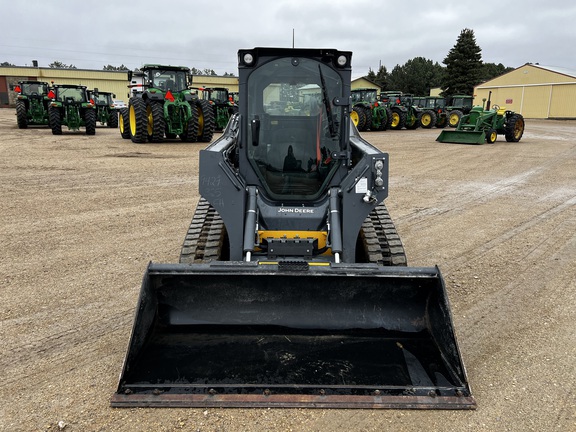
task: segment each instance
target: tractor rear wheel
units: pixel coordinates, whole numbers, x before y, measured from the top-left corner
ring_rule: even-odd
[[[357,111],[353,110],[351,110],[350,114],[350,118],[355,127],[357,128],[359,123],[359,116]]]
[[[505,138],[507,142],[516,142],[520,141],[524,131],[525,125],[524,119],[522,115],[518,114],[512,114],[508,119],[505,126]]]
[[[147,142],[147,125],[148,119],[146,102],[141,97],[132,97],[129,102],[128,114],[129,135],[133,143],[143,143]]]
[[[198,130],[199,126],[198,121],[198,111],[195,102],[191,102],[190,105],[191,111],[191,115],[187,122],[185,126],[185,130],[180,136],[181,140],[185,142],[197,142],[198,138]]]
[[[439,128],[444,128],[447,126],[448,120],[446,115],[438,115],[437,118],[436,127]]]
[[[120,132],[123,139],[129,139],[130,137],[130,125],[128,109],[127,108],[123,108],[119,110],[119,112],[118,119]]]
[[[407,114],[406,125],[405,124],[406,129],[412,130],[416,129],[421,126],[421,122],[420,119],[421,113],[416,113],[414,112],[410,114]]]
[[[373,123],[375,120],[374,128],[375,130],[382,131],[386,130],[388,122],[387,112],[385,108],[383,107],[375,107],[373,110]]]
[[[212,140],[215,128],[215,124],[214,111],[212,107],[208,101],[199,98],[196,102],[198,114],[198,141],[203,142],[209,142]]]
[[[26,107],[25,102],[21,100],[17,100],[16,103],[16,107],[17,123],[19,128],[22,129],[26,129],[28,126]]]
[[[119,114],[117,110],[111,110],[109,113],[107,123],[109,128],[117,128],[119,124]]]
[[[386,114],[387,120],[386,125],[384,130],[386,130],[390,128],[392,123],[392,111],[389,107],[385,107]]]
[[[366,117],[365,112],[363,108],[359,106],[355,106],[352,110],[353,114],[352,113],[353,122],[355,117],[357,118],[357,122],[355,122],[355,126],[357,127],[358,131],[364,131],[366,127]]]
[[[405,127],[406,125],[406,119],[407,113],[397,108],[392,108],[392,121],[390,127],[391,129],[395,130],[399,130]]]
[[[365,128],[364,130],[372,129],[372,120],[373,122],[372,110],[368,107],[363,107],[364,112],[366,117]]]
[[[61,114],[59,109],[55,107],[50,107],[49,110],[49,121],[50,125],[53,135],[61,135],[62,133],[62,123]]]
[[[165,122],[163,105],[158,102],[148,102],[147,107],[147,126],[148,140],[151,142],[158,143],[164,141],[165,127]]]
[[[458,110],[454,110],[449,113],[448,120],[448,125],[453,128],[457,127],[463,114],[462,111]]]
[[[422,128],[430,129],[431,128],[436,124],[437,120],[436,115],[433,111],[429,110],[425,110],[420,117],[421,124]]]
[[[86,133],[88,135],[95,135],[96,131],[96,124],[97,122],[96,117],[96,113],[95,109],[85,109],[84,114],[84,121]]]

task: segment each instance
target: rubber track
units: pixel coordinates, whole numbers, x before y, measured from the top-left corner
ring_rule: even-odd
[[[363,223],[360,235],[363,241],[368,262],[380,264],[386,266],[407,266],[407,260],[403,245],[392,220],[384,203],[381,203],[373,210]]]
[[[183,244],[179,262],[185,264],[209,262],[220,258],[225,235],[225,229],[224,224],[220,216],[217,212],[204,198],[200,198],[194,215]]]
[[[225,229],[223,221],[217,212],[204,198],[200,198],[193,218],[183,244],[180,257],[180,262],[185,264],[207,262],[220,259],[225,235]],[[368,262],[375,263],[386,266],[407,266],[407,261],[403,245],[385,205],[382,203],[374,209],[364,222],[360,233]]]

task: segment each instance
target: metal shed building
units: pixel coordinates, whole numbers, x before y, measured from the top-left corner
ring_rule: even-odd
[[[512,71],[481,84],[475,87],[474,96],[475,105],[482,105],[483,99],[488,100],[491,91],[490,104],[495,104],[517,112],[528,118],[576,119],[576,71],[560,68],[528,63]]]

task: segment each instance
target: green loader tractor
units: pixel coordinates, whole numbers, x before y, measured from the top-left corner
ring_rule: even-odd
[[[96,111],[95,106],[88,97],[88,92],[86,86],[76,85],[54,85],[47,96],[51,99],[49,106],[49,120],[50,126],[54,135],[62,135],[62,125],[67,126],[72,132],[84,127],[87,135],[95,135],[96,129]]]
[[[368,130],[377,131],[383,131],[389,128],[392,121],[392,113],[390,109],[378,101],[377,89],[369,88],[361,88],[352,90],[351,91],[352,104],[353,106],[350,116],[354,124],[360,132]]]
[[[106,125],[110,128],[118,128],[118,110],[114,106],[113,100],[116,96],[115,94],[108,92],[101,92],[96,87],[93,91],[89,91],[90,98],[94,103],[96,107],[96,113],[97,121],[102,125]]]
[[[24,129],[31,125],[49,125],[48,106],[50,99],[48,98],[49,86],[47,82],[33,81],[19,81],[17,86],[13,89],[17,93],[16,102],[16,108],[17,124],[20,129]]]
[[[436,141],[447,143],[476,144],[493,143],[496,141],[498,134],[504,135],[507,142],[519,142],[524,132],[525,124],[524,119],[522,115],[494,105],[492,109],[484,110],[482,106],[474,106],[468,114],[462,116],[455,130],[443,130]]]
[[[166,138],[172,139],[179,136],[182,141],[189,142],[211,142],[214,131],[214,112],[208,101],[198,99],[197,95],[190,90],[191,77],[189,68],[180,66],[169,66],[148,64],[142,67],[143,79],[142,91],[135,94],[130,98],[128,109],[130,138],[134,143],[161,142]],[[133,78],[129,71],[129,82]]]
[[[203,91],[202,98],[207,101],[213,107],[215,122],[215,130],[222,131],[227,125],[231,116],[238,112],[238,107],[233,100],[233,97],[226,88],[216,87],[218,88],[198,88]]]

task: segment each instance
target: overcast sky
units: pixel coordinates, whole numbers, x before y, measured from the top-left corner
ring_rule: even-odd
[[[462,29],[473,29],[484,62],[502,64],[509,67],[518,67],[528,62],[576,70],[576,3],[572,0],[512,0],[452,1],[306,0],[214,0],[204,1],[184,0],[92,1],[70,0],[0,0],[2,15],[0,26],[0,63],[7,61],[20,66],[31,65],[33,60],[38,60],[40,66],[46,67],[54,61],[75,65],[79,69],[101,69],[106,65],[119,66],[123,64],[132,69],[147,63],[171,64],[213,70],[218,74],[237,73],[237,49],[259,46],[291,47],[293,42],[296,47],[336,48],[353,52],[353,78],[364,76],[371,68],[376,72],[382,63],[389,71],[415,57],[422,57],[441,63],[454,45]]]

